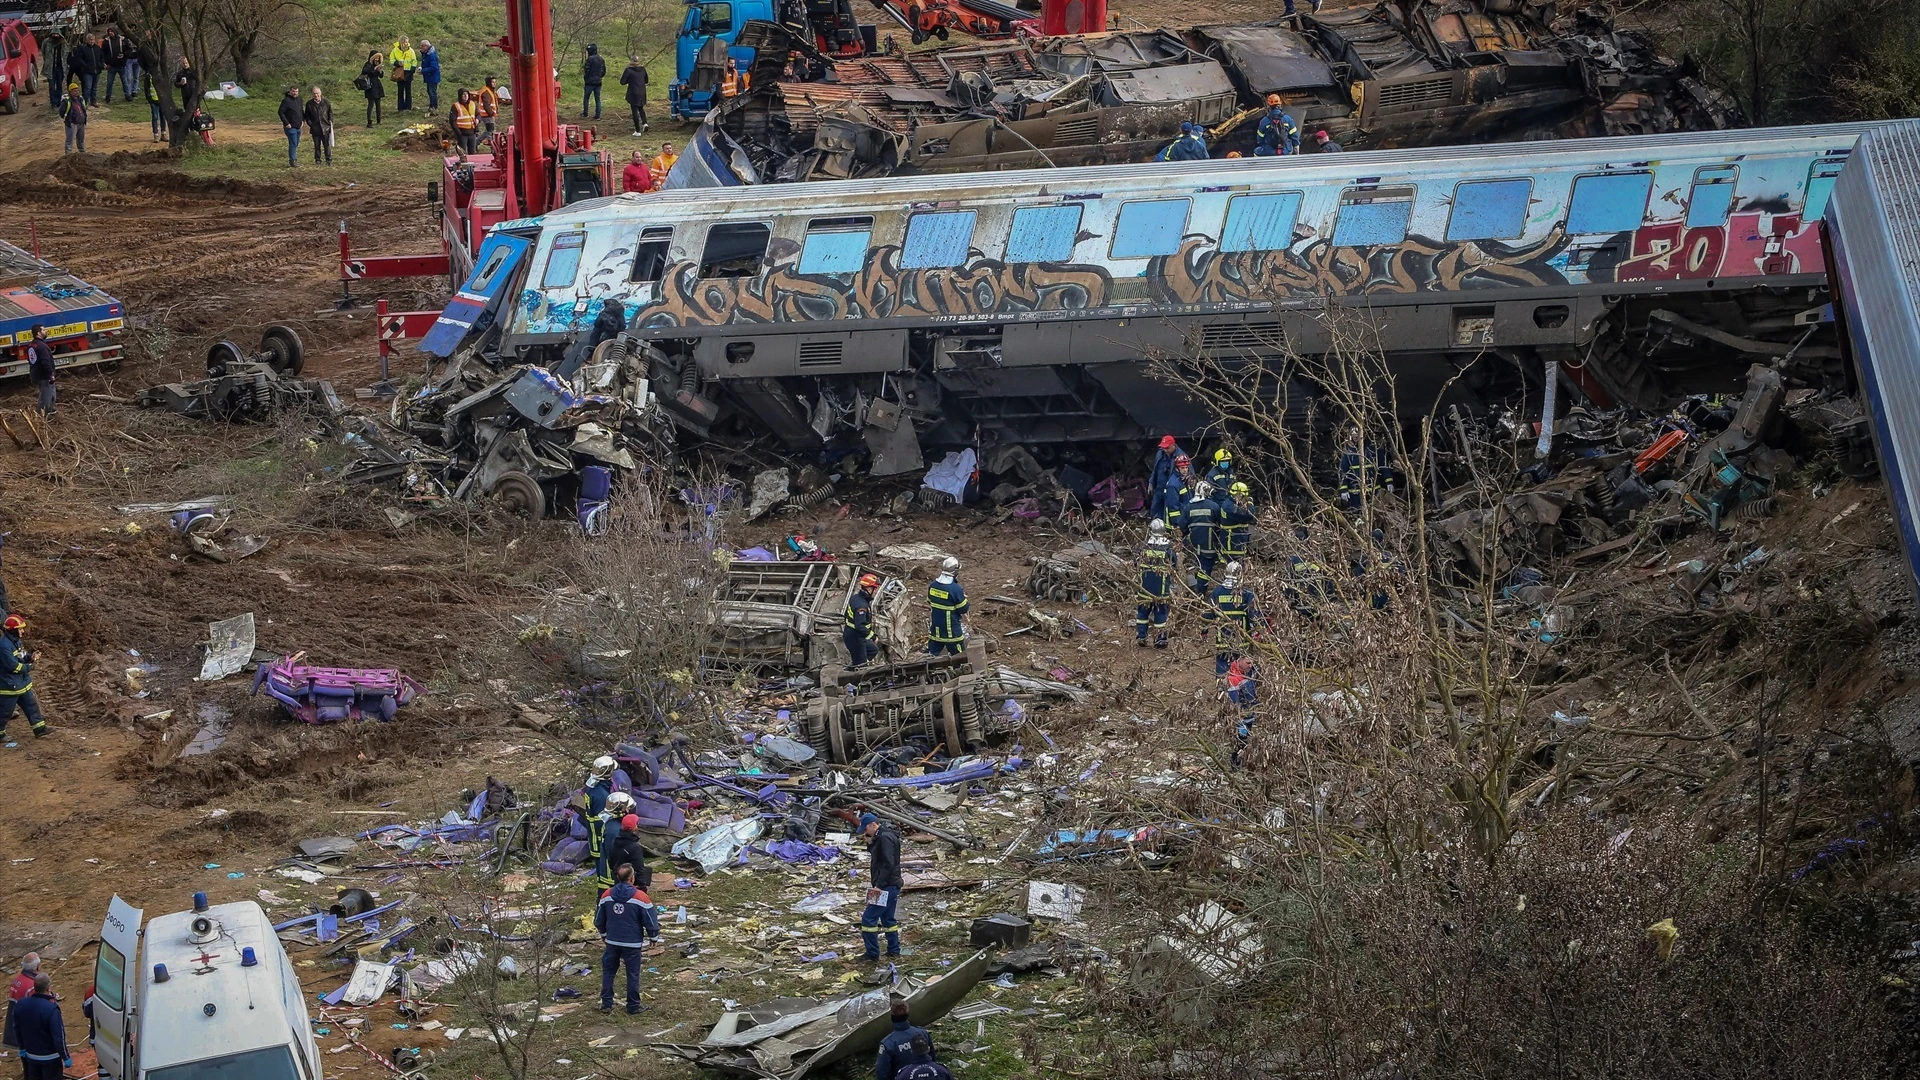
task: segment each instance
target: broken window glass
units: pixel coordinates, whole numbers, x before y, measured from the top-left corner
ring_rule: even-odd
[[[582,256],[585,236],[584,232],[575,231],[562,233],[555,238],[549,254],[542,280],[542,289],[566,288],[574,283]]]
[[[1689,196],[1685,224],[1689,228],[1718,227],[1726,224],[1735,190],[1737,166],[1715,166],[1697,169]]]
[[[1006,262],[1063,262],[1071,258],[1077,237],[1082,209],[1078,204],[1069,205],[1021,208],[1015,211],[1006,249]]]
[[[1110,252],[1114,258],[1145,258],[1172,254],[1178,251],[1184,233],[1191,202],[1185,198],[1168,200],[1130,201],[1122,204],[1117,218]]]
[[[1653,180],[1652,173],[1636,172],[1581,176],[1574,181],[1566,229],[1572,235],[1606,234],[1635,231],[1642,223]]]
[[[669,249],[673,231],[672,227],[663,227],[650,227],[643,229],[636,245],[636,253],[630,280],[636,282],[660,282],[669,261]]]
[[[770,227],[764,222],[718,223],[710,228],[699,270],[699,278],[750,277],[759,273],[770,236]]]
[[[850,274],[858,272],[865,263],[871,242],[872,216],[814,219],[809,222],[798,264],[799,272],[805,274]]]
[[[1817,160],[1810,169],[1803,206],[1802,220],[1810,222],[1823,218],[1827,202],[1846,159],[1842,157],[1830,157]]]
[[[1300,191],[1236,196],[1229,203],[1219,247],[1226,252],[1280,250],[1291,246],[1293,230],[1302,198]]]
[[[1524,231],[1532,183],[1530,179],[1503,179],[1460,183],[1455,188],[1448,225],[1447,240],[1451,242],[1519,238]]]
[[[1332,242],[1335,246],[1387,246],[1400,244],[1405,239],[1412,206],[1414,189],[1409,187],[1350,189],[1342,194]]]
[[[906,269],[957,267],[965,264],[970,248],[976,217],[975,210],[918,213],[910,217],[903,244],[901,266]]]

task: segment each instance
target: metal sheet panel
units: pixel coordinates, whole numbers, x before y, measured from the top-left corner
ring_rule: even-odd
[[[1826,210],[1827,235],[1833,250],[1837,293],[1852,354],[1871,407],[1872,429],[1913,583],[1920,587],[1920,531],[1916,527],[1916,506],[1920,506],[1920,120],[1892,123],[1862,135],[1836,183]]]

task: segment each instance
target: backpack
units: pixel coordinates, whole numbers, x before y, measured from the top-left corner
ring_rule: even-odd
[[[353,85],[357,91],[364,93],[371,88],[372,83],[368,76],[364,74],[355,77],[353,81]]]

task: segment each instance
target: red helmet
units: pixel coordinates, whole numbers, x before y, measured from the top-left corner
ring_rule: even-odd
[[[871,573],[865,573],[860,576],[857,583],[858,587],[864,590],[876,589],[880,583],[880,579],[875,575]]]
[[[1171,450],[1177,445],[1175,437],[1170,434],[1162,437],[1159,443],[1159,447],[1164,450]]]
[[[1176,466],[1187,465],[1191,465],[1191,460],[1186,454],[1180,454],[1175,457],[1174,462]]]
[[[25,629],[27,624],[24,618],[16,614],[8,614],[4,621],[4,630],[11,631]]]

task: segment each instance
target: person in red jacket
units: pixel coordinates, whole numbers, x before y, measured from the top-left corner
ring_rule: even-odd
[[[644,193],[650,191],[653,185],[652,173],[646,161],[643,151],[636,149],[629,164],[624,167],[622,177],[622,190],[627,193]]]
[[[7,1011],[4,1024],[4,1037],[0,1039],[0,1044],[10,1047],[18,1047],[13,1015],[15,1003],[32,994],[34,986],[34,978],[40,969],[41,960],[37,953],[28,952],[22,959],[21,970],[9,980],[7,995]]]

